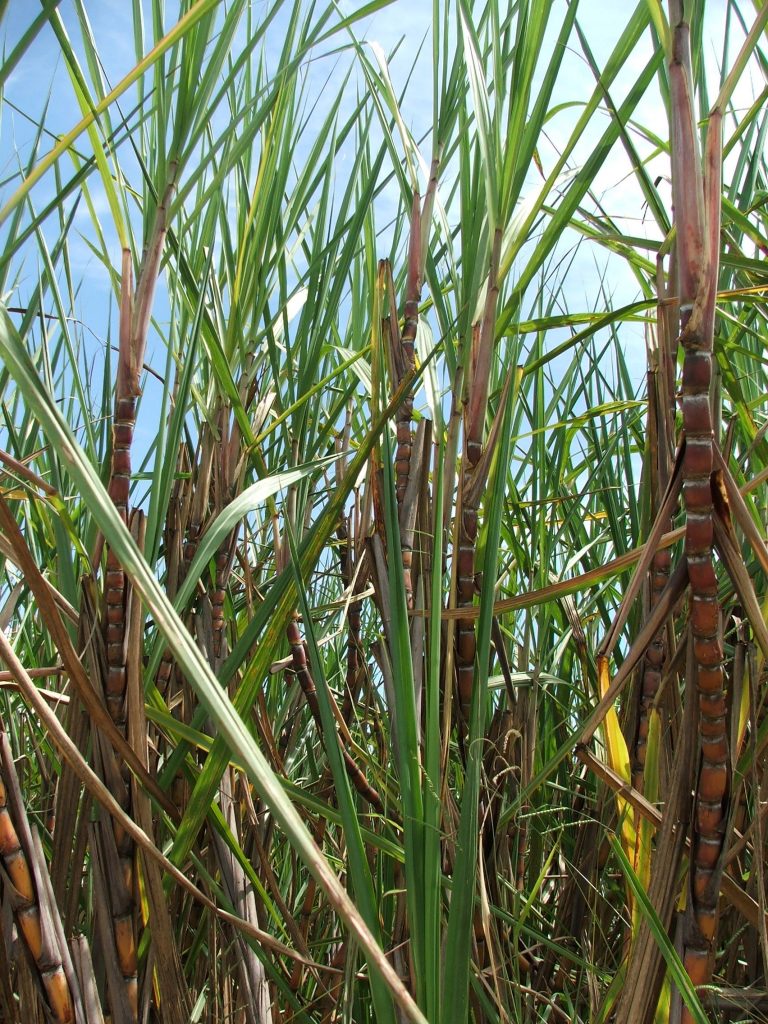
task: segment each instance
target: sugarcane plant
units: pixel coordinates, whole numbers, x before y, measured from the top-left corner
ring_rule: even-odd
[[[764,657],[768,654],[765,407],[766,99],[749,78],[764,69],[768,7],[726,0],[719,69],[712,69],[703,5],[648,2],[615,14],[616,36],[606,49],[587,4],[445,0],[420,13],[431,44],[377,42],[406,11],[401,0],[346,5],[230,0],[138,1],[118,14],[135,51],[121,78],[102,43],[103,11],[77,0],[9,19],[1,84],[6,112],[34,125],[29,145],[0,134],[14,167],[0,183],[0,861],[0,1021],[312,1023],[316,1022],[687,1021],[759,1019],[766,1002]],[[55,48],[60,66],[51,103],[22,98],[16,77]],[[605,175],[630,182],[641,225],[617,216]],[[62,92],[79,110],[58,130]]]

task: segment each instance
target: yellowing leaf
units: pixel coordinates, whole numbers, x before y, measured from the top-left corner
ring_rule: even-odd
[[[660,737],[660,716],[655,708],[650,711],[644,778],[645,796],[652,803],[658,799],[658,780]],[[637,830],[637,845],[633,865],[639,881],[647,893],[650,884],[652,853],[652,841],[655,828],[648,820],[641,818]],[[636,934],[640,921],[636,904],[633,915],[633,936]]]
[[[629,752],[613,705],[608,710],[602,724],[603,733],[608,762],[611,769],[629,784],[631,780]],[[630,862],[634,862],[636,839],[635,816],[632,808],[623,797],[617,796],[617,806],[621,823],[621,837],[624,850]],[[598,656],[598,681],[601,698],[608,691],[610,680],[607,656]]]

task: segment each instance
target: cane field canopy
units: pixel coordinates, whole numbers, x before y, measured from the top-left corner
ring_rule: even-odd
[[[501,1024],[545,1021],[643,1024],[768,1021],[767,773],[768,527],[768,4],[763,0],[506,0],[0,0],[0,945],[1,1024]]]

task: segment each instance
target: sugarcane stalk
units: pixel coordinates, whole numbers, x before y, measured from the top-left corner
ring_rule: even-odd
[[[399,386],[402,378],[415,367],[415,341],[418,323],[418,311],[421,292],[421,232],[420,199],[418,192],[414,191],[411,215],[403,330],[400,336],[400,357],[395,387]],[[412,392],[405,397],[396,414],[396,426],[397,446],[395,460],[396,494],[398,507],[402,505],[409,477],[412,444],[411,423],[413,411],[413,396]]]
[[[112,436],[112,456],[108,489],[111,498],[124,522],[128,522],[131,469],[131,455],[142,369],[154,295],[167,231],[167,214],[175,188],[175,166],[171,164],[168,184],[162,201],[157,208],[152,236],[144,254],[135,293],[133,289],[132,258],[129,250],[123,250],[121,287],[119,351]],[[105,691],[107,705],[116,725],[125,729],[125,638],[127,607],[126,578],[116,556],[108,547],[105,579],[107,676]]]
[[[301,906],[299,918],[299,927],[302,939],[306,944],[309,934],[309,928],[318,884],[312,875],[307,879],[307,886]],[[313,838],[318,848],[322,848],[327,822],[324,817],[319,817],[315,823],[313,830]],[[301,984],[304,972],[304,966],[297,960],[292,970],[289,983],[293,991],[297,992]]]
[[[415,365],[415,341],[417,333],[423,274],[422,239],[423,223],[420,194],[414,189],[411,211],[403,321],[403,329],[400,333],[396,311],[393,307],[382,323],[383,335],[388,338],[393,370],[393,390],[399,387],[404,377],[413,372]],[[395,415],[396,449],[394,461],[395,477],[395,488],[398,510],[402,511],[408,492],[408,485],[413,473],[412,461],[413,445],[412,421],[414,400],[413,391],[409,389]],[[401,532],[401,551],[406,602],[409,609],[413,609],[413,542],[411,537]],[[394,284],[389,263],[382,261],[379,271],[380,281],[387,282],[391,308],[393,304]]]
[[[72,992],[57,939],[51,915],[59,912],[55,905],[48,908],[47,925],[40,901],[45,894],[38,891],[34,869],[34,853],[31,847],[32,835],[27,821],[16,820],[23,809],[19,784],[16,777],[12,754],[4,727],[0,721],[0,856],[10,888],[8,895],[19,933],[35,965],[52,1019],[58,1024],[73,1024],[76,1020],[75,1006],[78,996]]]
[[[116,388],[111,469],[108,492],[123,521],[127,524],[131,471],[131,449],[135,422],[138,385],[130,371],[133,321],[133,283],[132,258],[129,250],[123,250],[120,313],[120,354]],[[107,706],[116,725],[125,733],[124,705],[126,672],[125,668],[126,588],[125,575],[114,552],[108,549],[105,581],[107,676],[105,689]]]
[[[212,645],[215,662],[220,662],[226,654],[224,607],[229,576],[232,567],[237,539],[237,530],[234,530],[217,551],[215,558],[215,584],[211,594]]]
[[[344,698],[342,705],[342,716],[347,725],[351,720],[358,693],[362,666],[360,657],[361,643],[361,627],[362,601],[352,599],[347,609],[347,656]],[[337,528],[337,536],[339,540],[339,558],[342,583],[345,592],[351,588],[353,595],[363,588],[364,580],[356,576],[354,559],[350,534],[350,517],[344,517]]]
[[[648,417],[652,465],[653,494],[658,504],[658,496],[666,491],[670,476],[670,462],[669,441],[674,421],[674,408],[668,399],[672,391],[669,378],[673,362],[665,308],[662,299],[666,298],[659,266],[659,299],[657,311],[658,346],[648,346],[649,364],[648,381],[649,413]],[[632,750],[632,785],[642,793],[646,758],[650,713],[658,692],[667,655],[666,629],[662,627],[654,638],[646,651],[641,677],[635,738]],[[648,576],[648,601],[650,609],[654,608],[665,588],[670,576],[672,557],[670,549],[657,547],[654,552]],[[664,534],[672,529],[672,515],[665,515],[662,527]],[[658,515],[659,507],[653,510]]]
[[[680,0],[670,0],[670,14],[673,36],[670,70],[673,139],[672,178],[678,238],[681,326],[681,342],[684,354],[681,396],[683,428],[683,496],[686,518],[684,546],[691,592],[690,615],[699,710],[700,765],[695,787],[690,888],[690,908],[684,936],[684,964],[694,986],[708,983],[712,974],[717,923],[717,909],[730,785],[728,715],[722,622],[714,560],[714,505],[713,494],[716,445],[711,402],[715,298],[718,278],[721,156],[720,117],[714,112],[709,121],[703,178],[698,156],[690,52],[690,31]],[[691,1013],[684,1007],[682,1019],[687,1024]]]
[[[318,728],[322,735],[322,721],[316,687],[309,668],[305,646],[298,625],[299,613],[295,611],[286,628],[286,636],[290,646],[294,673]],[[341,751],[346,771],[350,781],[360,795],[379,813],[384,814],[384,806],[378,793],[371,785],[349,751],[342,747]],[[339,741],[335,733],[332,741]]]
[[[478,511],[488,472],[480,472],[495,332],[496,312],[499,291],[498,274],[503,234],[501,228],[497,228],[493,237],[486,294],[482,320],[473,326],[468,397],[464,412],[464,455],[461,471],[457,531],[457,608],[470,608],[474,602],[476,569],[475,558],[478,531]],[[473,688],[476,641],[474,616],[458,619],[456,635],[456,666],[460,713],[464,727],[468,727]]]
[[[335,1024],[339,1019],[339,1004],[343,981],[343,976],[349,950],[349,942],[345,938],[338,945],[330,959],[329,966],[335,972],[327,994],[322,998],[323,1013],[322,1024]]]
[[[119,352],[112,437],[112,454],[108,492],[121,518],[128,524],[131,471],[131,456],[142,369],[153,302],[167,230],[167,214],[175,186],[175,165],[170,165],[168,186],[156,212],[152,235],[143,256],[135,293],[133,289],[131,252],[123,250],[121,287]],[[126,729],[126,636],[129,593],[125,574],[115,553],[108,546],[105,579],[105,636],[107,671],[104,689],[107,707],[115,724],[124,736]],[[115,844],[120,862],[124,890],[113,920],[115,948],[132,1018],[138,1018],[137,947],[133,892],[133,842],[123,830],[116,827],[114,831]],[[123,803],[129,804],[130,798],[127,789]]]
[[[189,505],[189,481],[185,478],[189,473],[189,459],[186,445],[181,443],[177,460],[178,475],[174,483],[164,530],[164,537],[166,572],[166,589],[170,598],[175,598],[181,579],[183,560],[183,550],[184,514]],[[155,682],[161,694],[168,704],[168,689],[173,672],[174,662],[170,649],[165,647],[155,677]]]

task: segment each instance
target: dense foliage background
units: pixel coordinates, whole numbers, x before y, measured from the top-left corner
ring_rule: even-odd
[[[0,1019],[4,1021],[312,1022],[768,1020],[765,843],[766,474],[766,23],[764,1],[619,5],[529,0],[340,3],[225,0],[43,3],[0,3],[5,32],[0,183],[0,660]]]

